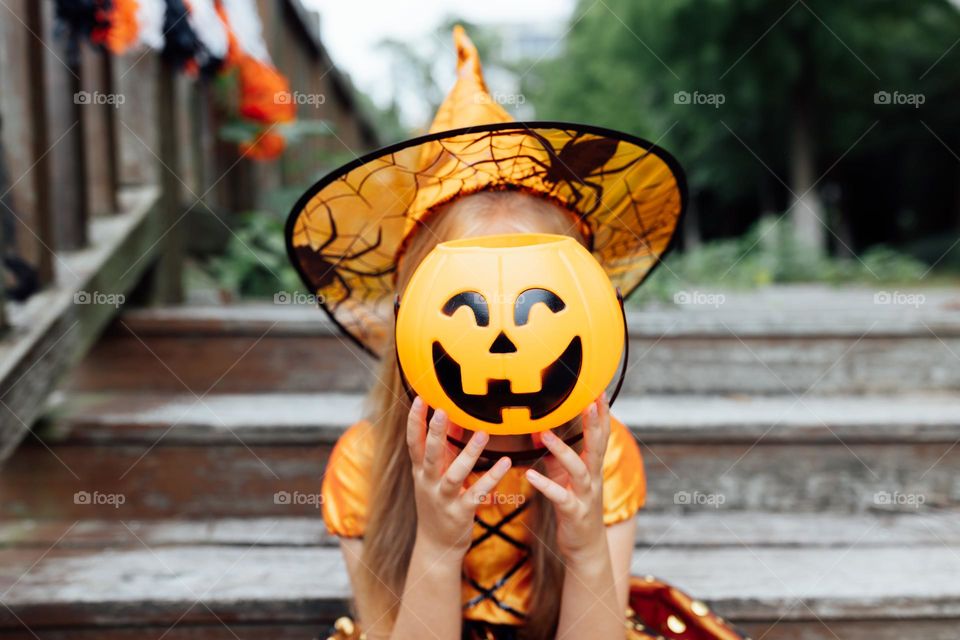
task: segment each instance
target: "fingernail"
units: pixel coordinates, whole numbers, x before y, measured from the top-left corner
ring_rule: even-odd
[[[541,439],[546,443],[553,443],[557,441],[557,437],[551,430],[547,430],[541,433]]]
[[[539,473],[532,469],[528,469],[525,473],[526,478],[530,481],[536,483],[540,478]]]
[[[420,396],[416,396],[413,401],[411,408],[414,410],[419,411],[422,407],[424,403]]]
[[[511,466],[512,462],[509,457],[503,456],[496,464],[499,470],[506,470]]]
[[[441,409],[437,409],[434,414],[433,420],[435,420],[437,425],[446,423],[447,418],[447,414]]]
[[[489,438],[489,434],[483,431],[478,431],[475,436],[476,440],[479,445],[484,446],[488,442]]]

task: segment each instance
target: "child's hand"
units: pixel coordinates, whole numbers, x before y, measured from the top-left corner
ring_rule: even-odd
[[[598,549],[603,549],[605,544],[605,530],[603,518],[602,488],[603,484],[602,465],[610,434],[610,420],[606,396],[604,393],[582,413],[584,445],[583,453],[578,454],[551,431],[544,431],[541,435],[542,441],[551,454],[545,458],[547,477],[533,469],[527,470],[526,476],[530,483],[553,503],[557,514],[557,541],[559,550],[565,559],[570,560]]]
[[[511,466],[510,458],[503,457],[468,489],[463,488],[464,482],[473,468],[489,438],[485,432],[476,432],[458,456],[446,439],[449,422],[445,413],[437,409],[427,427],[426,422],[427,406],[419,396],[412,403],[407,426],[407,443],[412,462],[418,523],[417,542],[429,544],[431,548],[440,552],[454,551],[463,556],[469,547],[475,510],[484,496],[493,490]]]

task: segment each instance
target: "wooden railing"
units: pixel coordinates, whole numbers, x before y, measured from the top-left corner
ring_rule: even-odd
[[[75,51],[57,27],[53,0],[5,0],[0,7],[0,149],[7,180],[0,188],[2,232],[12,233],[3,256],[28,264],[36,275],[38,291],[21,303],[0,295],[0,461],[8,454],[42,411],[44,400],[67,368],[79,359],[123,303],[132,298],[153,303],[173,303],[181,299],[181,275],[189,223],[198,217],[211,219],[214,228],[229,227],[231,212],[256,208],[272,188],[301,184],[312,176],[325,152],[358,154],[375,145],[374,131],[357,108],[349,82],[334,68],[318,37],[319,20],[296,0],[258,0],[267,43],[277,67],[290,79],[293,90],[324,97],[298,107],[300,119],[328,121],[337,135],[302,139],[274,163],[257,163],[241,157],[235,144],[222,140],[218,134],[227,116],[216,106],[214,82],[191,77],[167,65],[156,51],[140,51],[115,58],[83,41]]]

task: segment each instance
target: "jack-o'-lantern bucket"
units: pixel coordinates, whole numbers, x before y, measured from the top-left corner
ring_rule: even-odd
[[[519,461],[538,454],[540,431],[567,426],[557,433],[572,443],[580,439],[574,419],[612,383],[618,390],[626,364],[626,331],[622,300],[599,263],[579,242],[565,235],[518,233],[470,238],[441,243],[422,260],[396,304],[397,360],[406,385],[432,408],[445,410],[455,428],[451,436],[456,443],[466,442],[461,430],[489,432],[494,449]]]

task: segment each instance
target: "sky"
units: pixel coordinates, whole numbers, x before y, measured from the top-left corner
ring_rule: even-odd
[[[386,106],[391,98],[391,61],[387,51],[378,50],[377,44],[387,38],[416,43],[433,38],[432,33],[445,18],[455,15],[476,24],[535,24],[546,16],[551,21],[566,21],[574,10],[575,0],[416,0],[409,2],[382,0],[302,0],[304,5],[319,11],[321,15],[321,38],[336,66],[349,75],[357,89],[371,97],[378,106]],[[407,119],[423,118],[416,104],[400,104]],[[448,45],[452,52],[452,40],[447,40]],[[454,78],[452,68],[448,79]]]

